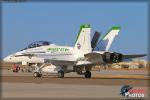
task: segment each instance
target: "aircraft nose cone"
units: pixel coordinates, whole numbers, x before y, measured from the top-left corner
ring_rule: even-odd
[[[4,58],[3,57],[3,62],[10,62],[11,58],[12,57],[8,56]]]
[[[7,57],[4,57],[6,58],[3,58],[2,62],[3,60],[3,62],[7,62]]]

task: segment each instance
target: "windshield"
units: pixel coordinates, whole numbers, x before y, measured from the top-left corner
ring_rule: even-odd
[[[37,47],[50,45],[50,42],[46,41],[37,41],[32,43],[30,43],[26,48],[22,49],[25,50],[29,48],[33,48]]]

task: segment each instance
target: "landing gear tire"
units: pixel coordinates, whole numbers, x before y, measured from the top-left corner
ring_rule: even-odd
[[[33,76],[34,74],[34,77],[41,77],[43,75],[38,72],[34,72]]]
[[[91,72],[89,71],[87,71],[84,73],[85,77],[86,78],[91,78]]]
[[[58,71],[58,78],[64,78],[64,71]]]
[[[78,71],[77,73],[78,75],[82,75],[83,74],[82,71]]]

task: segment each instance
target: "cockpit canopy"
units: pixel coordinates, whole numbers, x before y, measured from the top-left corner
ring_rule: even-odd
[[[22,50],[25,50],[29,48],[33,48],[37,47],[50,45],[50,42],[46,41],[37,41],[32,43],[31,43],[24,49]]]

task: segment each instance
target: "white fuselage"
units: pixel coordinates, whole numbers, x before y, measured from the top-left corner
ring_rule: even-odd
[[[84,56],[82,52],[78,50],[76,50],[72,47],[66,46],[62,46],[53,44],[49,44],[51,45],[38,47],[33,48],[29,48],[25,50],[20,51],[13,54],[9,55],[3,59],[5,62],[20,63],[26,62],[27,63],[44,63],[46,58],[50,60],[71,61],[75,61],[80,58],[83,58]],[[29,53],[35,54],[38,55],[39,53],[40,57],[36,56],[26,56],[24,55]],[[42,57],[43,55],[44,59]]]

